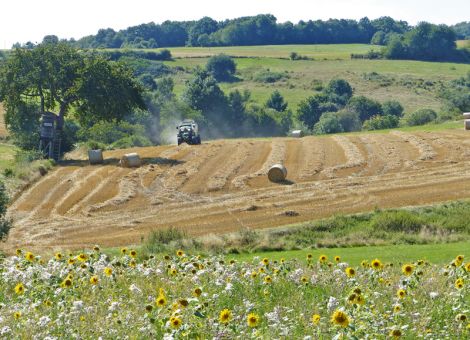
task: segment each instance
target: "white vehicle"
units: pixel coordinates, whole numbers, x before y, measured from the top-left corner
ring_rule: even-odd
[[[198,126],[196,122],[192,120],[184,120],[176,127],[178,132],[177,135],[178,145],[183,144],[181,143],[186,143],[190,145],[197,145],[201,144],[201,139],[199,133]]]

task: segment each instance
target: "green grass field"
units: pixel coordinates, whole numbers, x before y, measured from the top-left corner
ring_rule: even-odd
[[[222,53],[236,57],[257,57],[280,58],[289,58],[290,52],[295,52],[300,55],[316,59],[327,59],[331,60],[340,59],[349,59],[351,54],[365,54],[373,49],[375,51],[380,50],[381,46],[362,44],[329,44],[327,45],[274,45],[252,46],[207,47],[177,47],[169,48],[174,58],[185,58],[211,56]],[[155,51],[162,50],[157,48]]]
[[[241,261],[250,261],[257,256],[262,258],[266,257],[273,261],[283,258],[287,260],[296,259],[301,261],[305,260],[308,254],[312,254],[315,260],[321,255],[327,255],[332,262],[334,256],[339,256],[345,261],[353,265],[359,265],[363,259],[369,261],[378,258],[384,262],[391,262],[398,263],[411,262],[423,259],[435,264],[442,264],[447,262],[452,259],[457,255],[462,254],[470,257],[470,241],[457,243],[417,245],[403,245],[375,246],[348,248],[337,248],[296,250],[292,251],[270,252],[263,252],[252,254],[244,254],[229,256],[231,258]]]
[[[356,95],[365,95],[381,102],[388,100],[399,100],[408,112],[423,108],[441,109],[443,103],[437,95],[439,88],[448,81],[464,76],[470,69],[470,65],[454,63],[439,63],[412,61],[378,60],[351,60],[348,56],[352,53],[364,53],[374,46],[366,45],[308,45],[296,46],[289,45],[285,46],[197,48],[174,48],[177,60],[165,62],[166,65],[185,70],[178,71],[175,77],[175,93],[182,94],[186,80],[191,78],[194,67],[204,67],[208,59],[204,56],[220,53],[243,56],[243,58],[236,58],[238,82],[222,83],[221,87],[226,92],[247,89],[251,91],[253,102],[264,103],[276,88],[282,93],[292,110],[296,110],[299,102],[314,93],[314,88],[319,84],[325,84],[333,78],[344,78],[352,84]],[[256,75],[263,71],[275,72],[285,74],[282,80],[272,83],[256,82]],[[313,56],[314,60],[294,60],[280,59],[286,57],[293,47],[300,47],[295,51],[302,55]],[[326,57],[314,57],[316,53]]]
[[[458,40],[457,43],[457,47],[460,48],[470,48],[470,40]]]
[[[0,172],[4,170],[6,168],[10,167],[14,165],[14,157],[16,148],[10,144],[6,144],[0,143]]]

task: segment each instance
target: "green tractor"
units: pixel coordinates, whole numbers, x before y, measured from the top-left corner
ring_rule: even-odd
[[[201,144],[201,138],[199,134],[198,126],[196,122],[192,120],[184,120],[176,127],[178,132],[177,137],[178,145],[185,143],[189,145],[197,145]]]

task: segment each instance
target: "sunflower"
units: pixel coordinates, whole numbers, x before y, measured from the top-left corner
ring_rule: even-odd
[[[125,255],[126,253],[127,255],[128,250],[125,246],[124,248],[121,248],[121,254]]]
[[[309,283],[308,282],[308,278],[306,276],[302,276],[301,278],[301,282],[305,284]]]
[[[219,317],[219,322],[223,324],[227,324],[231,319],[232,318],[232,314],[230,310],[228,309],[224,309],[220,312]]]
[[[379,259],[374,259],[371,263],[371,267],[376,270],[379,270],[383,268],[383,265]]]
[[[455,282],[455,286],[458,290],[459,289],[463,288],[464,284],[464,280],[461,278],[460,278],[456,280]]]
[[[33,262],[35,258],[34,254],[30,252],[27,252],[25,255],[25,259],[30,262]]]
[[[365,260],[364,259],[361,263],[361,265],[364,269],[365,268],[369,267],[369,263]]]
[[[252,328],[257,327],[258,324],[260,319],[258,315],[254,313],[249,313],[247,317],[247,325]]]
[[[468,272],[470,272],[470,262],[469,262],[465,264],[465,270]]]
[[[256,273],[258,272],[254,271],[251,273],[251,278],[254,279],[256,278],[258,274]]]
[[[22,295],[24,292],[24,287],[22,283],[18,283],[15,287],[15,289],[14,289],[16,294],[18,295]]]
[[[321,318],[319,314],[314,314],[312,315],[312,319],[311,319],[313,324],[316,325],[319,323]]]
[[[313,257],[314,256],[310,253],[308,254],[307,255],[307,261],[311,261]]]
[[[185,253],[181,250],[178,250],[176,253],[176,254],[178,257],[182,257],[184,254]]]
[[[202,289],[198,287],[193,290],[193,295],[197,297],[201,296],[202,292]]]
[[[149,304],[145,306],[145,307],[146,312],[150,312],[149,313],[153,310],[153,306]]]
[[[320,255],[319,258],[319,262],[321,263],[325,263],[327,260],[328,259],[326,255]]]
[[[280,261],[281,264],[284,264],[285,263],[285,259],[283,258],[281,258]]]
[[[361,295],[357,295],[355,302],[355,304],[360,305],[364,305],[365,303],[365,298]]]
[[[344,311],[340,310],[336,310],[332,315],[331,318],[331,322],[344,328],[348,326],[350,321],[349,318],[349,317]]]
[[[95,275],[91,277],[90,280],[89,280],[91,284],[96,285],[98,282],[99,281],[97,276]]]
[[[188,300],[184,299],[179,299],[178,302],[178,304],[184,308],[186,308],[189,304]]]
[[[52,302],[49,300],[45,300],[43,303],[45,306],[50,307],[52,306]]]
[[[73,265],[75,263],[75,259],[71,258],[68,259],[68,264],[71,265]]]
[[[72,285],[72,281],[71,277],[67,277],[62,283],[62,287],[65,288],[70,288]]]
[[[264,277],[264,282],[268,284],[272,283],[272,279],[271,276],[267,275],[269,276]]]
[[[464,257],[464,255],[458,255],[455,259],[455,261],[457,265],[458,266],[459,266],[463,263]]]
[[[170,320],[170,324],[173,329],[177,329],[181,327],[182,323],[182,322],[181,318],[177,317],[171,317]]]
[[[16,249],[16,255],[19,256],[22,254],[22,249]]]
[[[113,274],[113,269],[109,267],[105,267],[104,270],[105,275],[109,277],[110,276]]]
[[[134,268],[136,267],[136,262],[133,258],[129,263],[129,267]]]
[[[173,267],[170,271],[170,274],[173,276],[177,275],[177,270],[174,268]]]
[[[137,251],[135,250],[131,250],[130,252],[130,256],[134,258],[137,256]]]
[[[401,305],[397,304],[393,307],[393,312],[397,314],[398,313],[401,311]]]
[[[96,244],[93,248],[93,249],[95,252],[99,252],[100,251],[100,247],[97,245]]]
[[[422,266],[424,264],[424,260],[419,260],[417,263],[418,266]]]
[[[268,258],[264,258],[263,257],[262,262],[265,266],[268,266],[269,264],[269,259]]]
[[[406,290],[402,289],[399,289],[397,292],[397,296],[401,299],[402,299],[407,295]]]
[[[389,336],[392,338],[400,338],[402,335],[402,333],[400,329],[394,328],[396,329],[393,329],[389,332]]]
[[[354,277],[356,273],[355,271],[356,270],[350,267],[347,267],[345,270],[347,276],[350,278]]]
[[[409,276],[413,273],[414,269],[414,266],[411,264],[404,264],[402,267],[402,271],[404,275]]]
[[[17,320],[21,317],[22,313],[19,311],[16,312],[15,311],[13,315],[16,320]]]
[[[56,260],[60,261],[62,258],[63,257],[61,253],[59,252],[54,255],[54,256]]]
[[[340,256],[335,256],[334,259],[336,263],[339,263],[341,260]]]
[[[79,261],[84,262],[87,260],[87,256],[84,254],[82,253],[78,255],[77,258]]]

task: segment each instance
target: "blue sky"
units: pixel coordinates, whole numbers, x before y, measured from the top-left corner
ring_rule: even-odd
[[[9,48],[13,42],[41,41],[44,35],[55,34],[62,38],[79,38],[83,36],[96,33],[98,29],[111,27],[117,30],[142,23],[153,21],[157,23],[166,20],[192,20],[207,16],[219,20],[263,13],[275,14],[279,22],[290,21],[295,22],[310,19],[347,18],[358,19],[367,15],[371,19],[386,15],[415,24],[420,21],[451,24],[463,21],[470,21],[470,0],[449,0],[445,1],[431,0],[240,0],[233,1],[215,0],[134,0],[130,1],[116,0],[15,0],[2,3],[0,18],[0,48]]]

